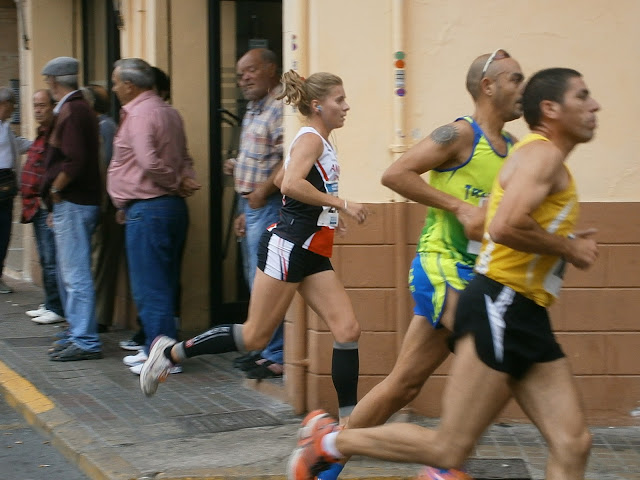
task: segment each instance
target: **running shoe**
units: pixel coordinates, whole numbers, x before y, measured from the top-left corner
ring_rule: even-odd
[[[131,367],[141,364],[147,361],[148,357],[144,351],[145,350],[140,350],[137,354],[133,355],[128,355],[123,358],[123,362],[126,366]]]
[[[337,463],[338,459],[325,452],[322,448],[322,438],[329,433],[333,432],[340,429],[336,420],[331,417],[323,410],[315,410],[307,415],[303,421],[298,433],[298,446],[293,452],[289,460],[288,467],[288,480],[313,480],[323,471],[331,467],[331,465]]]
[[[416,479],[417,480],[473,480],[473,478],[467,474],[459,470],[451,469],[440,469],[428,466],[425,466],[420,472]]]
[[[144,348],[144,345],[139,344],[139,343],[132,339],[128,340],[123,340],[119,342],[119,345],[121,349],[129,351],[139,351],[139,350]]]
[[[165,349],[177,343],[177,341],[166,336],[157,336],[153,342],[148,356],[148,360],[144,363],[140,375],[140,384],[142,392],[147,396],[153,396],[157,390],[159,383],[165,381],[174,365],[164,354]]]
[[[133,366],[129,367],[129,371],[134,374],[139,376],[143,367],[143,363],[140,363]],[[181,365],[174,365],[170,370],[169,374],[176,374],[184,372]]]

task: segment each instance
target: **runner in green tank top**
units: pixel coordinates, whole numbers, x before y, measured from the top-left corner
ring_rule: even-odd
[[[521,99],[524,76],[518,63],[505,50],[498,50],[493,55],[485,54],[475,59],[468,70],[466,86],[475,104],[475,114],[442,126],[409,150],[384,173],[381,183],[403,196],[429,207],[426,223],[418,242],[417,254],[410,271],[410,287],[415,303],[414,315],[392,372],[357,404],[345,428],[358,428],[380,425],[415,398],[430,375],[450,355],[446,340],[451,329],[459,291],[465,287],[471,277],[475,255],[475,244],[467,240],[481,241],[485,212],[480,204],[490,191],[493,180],[514,139],[503,130],[504,123],[522,116]],[[317,476],[322,480],[336,479],[342,464],[334,464],[331,469]],[[421,175],[430,171],[430,182],[426,183]]]

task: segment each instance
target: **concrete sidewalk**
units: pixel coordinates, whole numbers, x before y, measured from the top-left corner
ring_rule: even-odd
[[[15,288],[15,293],[0,296],[0,391],[12,406],[50,437],[53,444],[92,478],[101,480],[160,479],[284,479],[286,462],[294,443],[299,420],[289,406],[250,388],[230,362],[236,355],[207,356],[194,359],[184,365],[184,373],[172,375],[152,399],[145,398],[139,390],[138,377],[131,374],[121,361],[126,352],[118,349],[118,341],[129,337],[130,332],[120,331],[102,335],[105,358],[100,360],[62,363],[48,361],[46,351],[59,327],[36,325],[23,312],[40,304],[42,293],[37,287],[9,279],[6,283]],[[543,479],[546,448],[535,428],[528,425],[495,425],[485,435],[475,451],[469,470],[478,478],[515,479]],[[640,426],[594,429],[594,443],[587,478],[591,480],[640,480]],[[414,477],[420,467],[354,459],[345,470],[343,478],[405,479]],[[433,425],[435,420],[415,417],[416,424]],[[7,473],[3,466],[0,478]]]

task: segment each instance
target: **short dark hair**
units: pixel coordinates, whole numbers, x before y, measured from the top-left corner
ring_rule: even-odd
[[[171,84],[169,76],[162,70],[158,67],[152,66],[154,77],[154,86],[156,90],[161,96],[165,101],[169,100],[171,96]]]
[[[110,109],[110,99],[108,91],[100,85],[94,84],[90,84],[86,87],[91,90],[94,96],[94,103],[93,107],[96,112],[100,114],[108,114]]]
[[[522,101],[524,118],[530,129],[540,125],[541,119],[540,103],[545,100],[561,103],[568,88],[569,79],[582,76],[578,71],[567,68],[550,68],[539,71],[530,78],[525,87]]]
[[[41,89],[39,89],[35,91],[34,90],[33,96],[35,97],[36,94],[41,93],[45,93],[46,96],[50,103],[50,105],[54,105],[57,103],[56,102],[50,90],[45,88]]]

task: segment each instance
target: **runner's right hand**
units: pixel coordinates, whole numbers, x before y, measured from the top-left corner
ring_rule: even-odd
[[[576,267],[583,270],[591,267],[598,257],[598,246],[596,242],[593,238],[588,238],[598,232],[595,228],[583,231],[574,233],[575,238],[571,239],[569,252],[565,255],[565,259],[570,263]]]
[[[354,202],[346,201],[344,206],[340,210],[345,213],[350,217],[355,220],[360,224],[364,222],[369,212],[363,204],[358,203]]]
[[[487,204],[481,207],[477,207],[465,202],[456,211],[456,217],[464,227],[465,236],[470,240],[481,241],[484,233],[484,226],[487,208]]]

